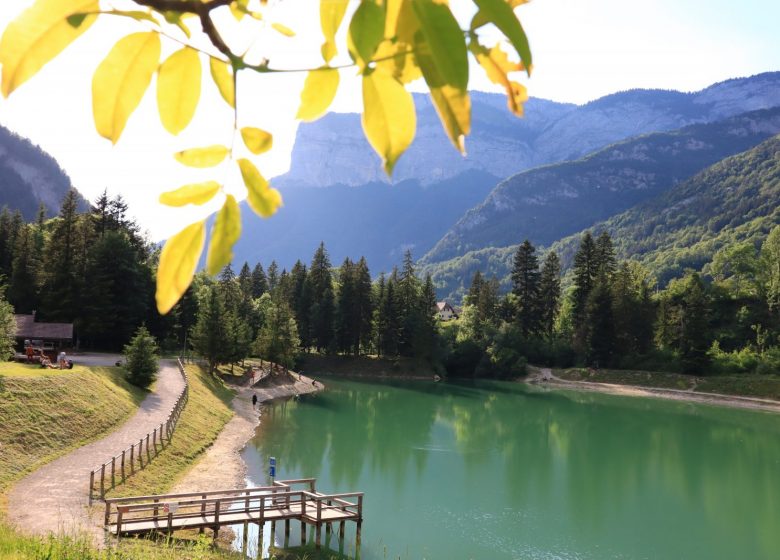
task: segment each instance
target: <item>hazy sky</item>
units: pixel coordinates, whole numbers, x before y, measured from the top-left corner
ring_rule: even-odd
[[[776,27],[780,19],[780,0],[536,0],[517,9],[531,41],[535,66],[532,79],[523,80],[532,96],[582,103],[612,92],[633,88],[661,88],[693,91],[725,79],[780,69],[780,41]],[[156,239],[165,237],[215,208],[169,210],[156,203],[159,193],[186,183],[214,178],[223,181],[237,194],[242,194],[240,179],[230,166],[213,172],[183,168],[170,157],[174,151],[199,145],[230,142],[232,116],[204,70],[203,101],[190,127],[178,137],[169,136],[159,123],[153,84],[115,148],[95,133],[91,111],[91,74],[117,37],[140,28],[136,23],[103,16],[83,37],[6,100],[0,100],[0,123],[29,138],[57,158],[77,188],[92,200],[106,187],[111,194],[121,193],[130,203],[131,211]],[[241,125],[259,126],[275,134],[274,151],[257,159],[261,172],[270,177],[286,172],[297,125],[294,119],[304,74],[295,73],[280,75],[248,76],[239,83]],[[272,15],[298,32],[294,40],[277,36],[250,44],[242,32],[249,23],[236,24],[227,12],[221,20],[238,50],[251,47],[250,55],[267,57],[275,67],[302,68],[320,65],[318,0],[284,0],[275,6]],[[340,111],[360,111],[359,84],[352,71],[342,71],[342,86],[334,108]],[[20,0],[0,1],[0,29],[32,2]],[[491,90],[481,71],[472,69],[471,88]],[[450,2],[464,21],[469,15],[469,1],[455,0]],[[163,57],[176,49],[176,43],[164,44]]]

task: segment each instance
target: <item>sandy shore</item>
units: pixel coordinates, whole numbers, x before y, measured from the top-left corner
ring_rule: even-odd
[[[590,391],[623,396],[634,396],[658,398],[715,405],[766,411],[780,413],[780,401],[759,398],[710,393],[696,392],[689,390],[681,390],[582,381],[565,380],[553,375],[550,369],[544,368],[529,368],[529,376],[522,381],[531,384],[566,389]]]
[[[295,395],[316,392],[324,388],[321,382],[317,382],[315,386],[309,377],[294,375],[296,382],[276,382],[272,379],[264,381],[261,386],[251,387],[235,387],[238,391],[231,404],[235,415],[225,426],[211,447],[189,472],[171,489],[171,493],[199,492],[218,489],[239,488],[244,487],[247,468],[240,454],[246,444],[252,437],[260,421],[259,405],[277,398],[283,398]],[[254,410],[251,400],[253,392],[258,398],[258,407]]]

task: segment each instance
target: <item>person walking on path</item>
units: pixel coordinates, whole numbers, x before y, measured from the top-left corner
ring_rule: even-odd
[[[254,393],[253,393],[252,398],[253,410],[254,408],[255,410],[258,399],[256,394]]]
[[[58,361],[59,369],[64,370],[62,369],[66,369],[67,365],[66,354],[63,350],[58,355]]]

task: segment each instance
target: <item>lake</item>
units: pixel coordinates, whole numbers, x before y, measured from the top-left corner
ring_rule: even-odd
[[[277,478],[317,477],[319,490],[327,493],[365,491],[361,558],[584,560],[780,559],[780,416],[764,413],[661,400],[533,388],[522,384],[491,382],[468,383],[388,382],[326,380],[327,390],[321,394],[267,404],[257,434],[244,451],[250,485],[267,484],[268,457],[277,457]],[[354,552],[354,524],[348,524],[345,552]],[[299,526],[294,522],[292,533],[297,541]]]

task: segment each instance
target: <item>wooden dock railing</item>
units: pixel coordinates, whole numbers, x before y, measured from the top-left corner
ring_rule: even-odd
[[[137,442],[122,451],[91,471],[89,485],[89,504],[91,505],[94,499],[104,499],[106,491],[114,488],[136,472],[145,468],[170,442],[184,407],[187,403],[189,390],[189,381],[181,358],[177,358],[177,365],[182,376],[185,384],[166,420],[149,432]]]
[[[333,523],[339,523],[339,538],[344,538],[346,520],[357,523],[356,543],[359,547],[363,512],[363,492],[328,494],[315,492],[315,479],[281,480],[271,486],[204,492],[145,496],[106,499],[104,524],[107,536],[121,536],[155,533],[171,534],[175,531],[186,529],[211,529],[216,540],[221,527],[244,524],[244,547],[246,551],[249,522],[260,526],[259,539],[263,537],[262,525],[271,522],[271,539],[273,540],[277,521],[285,521],[285,538],[289,538],[291,521],[296,520],[301,522],[301,541],[305,545],[307,524],[315,527],[315,545],[320,548],[322,525],[330,534]],[[292,486],[307,485],[309,490],[297,490]],[[258,545],[258,550],[262,550],[262,540]]]

